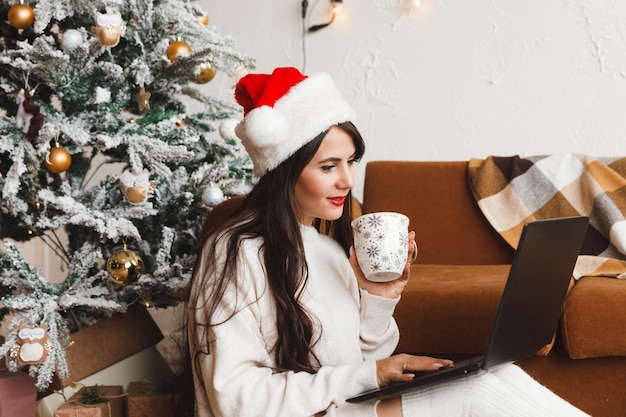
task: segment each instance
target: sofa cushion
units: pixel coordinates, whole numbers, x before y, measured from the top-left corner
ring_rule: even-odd
[[[484,353],[510,268],[510,265],[429,265],[413,264],[411,268],[411,277],[398,305],[394,316],[400,328],[400,341],[397,351],[417,354],[480,354]]]
[[[626,317],[626,281],[622,280],[603,277],[583,277],[578,280],[571,290],[565,303],[561,325],[563,344],[571,358],[578,359],[608,356],[626,356],[626,333],[623,328]]]

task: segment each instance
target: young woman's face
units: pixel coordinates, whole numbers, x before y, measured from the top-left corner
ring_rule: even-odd
[[[294,192],[297,206],[299,210],[299,220],[301,224],[311,226],[316,218],[327,220],[336,220],[342,215],[345,198],[354,185],[354,173],[356,162],[354,155],[356,150],[351,136],[339,127],[333,126],[327,133],[315,155],[302,172],[296,183]]]

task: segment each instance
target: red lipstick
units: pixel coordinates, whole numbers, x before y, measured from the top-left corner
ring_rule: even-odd
[[[345,200],[345,196],[335,196],[337,197],[332,197],[328,198],[329,202],[333,205],[338,207],[343,206]]]

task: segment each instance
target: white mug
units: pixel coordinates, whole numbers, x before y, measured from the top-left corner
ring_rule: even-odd
[[[359,265],[365,276],[368,280],[378,282],[386,282],[394,280],[401,276],[407,262],[408,248],[408,229],[409,221],[408,217],[402,214],[393,212],[377,212],[362,215],[352,221],[354,245]]]

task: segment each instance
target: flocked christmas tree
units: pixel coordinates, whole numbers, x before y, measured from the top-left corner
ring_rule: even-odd
[[[7,355],[10,371],[29,363],[29,373],[38,377],[38,389],[46,389],[56,371],[62,379],[69,377],[66,356],[70,331],[139,302],[158,307],[173,306],[182,300],[191,271],[203,220],[209,208],[228,196],[246,193],[253,179],[249,160],[233,133],[234,120],[239,117],[237,107],[202,94],[197,86],[210,81],[217,70],[234,78],[253,62],[235,51],[234,39],[220,34],[208,22],[207,13],[187,0],[90,0],[0,1],[2,36],[0,44],[0,236],[5,240],[0,256],[0,319],[9,313],[8,338],[0,348],[0,357]],[[60,282],[50,282],[41,268],[29,265],[12,241],[23,241],[42,238],[65,265],[66,277]],[[201,103],[204,110],[192,114],[187,108],[190,101]],[[44,341],[33,349],[33,340]]]

